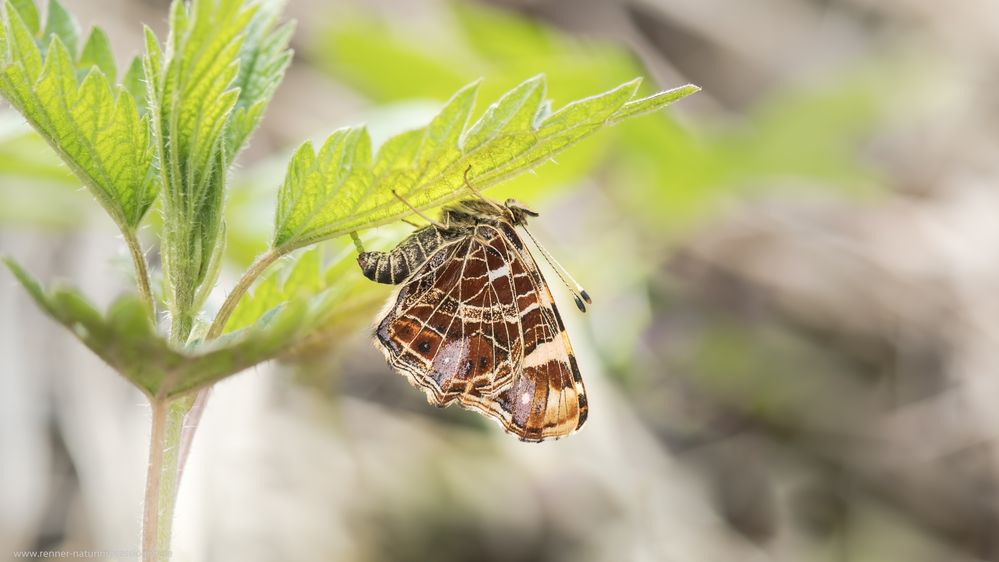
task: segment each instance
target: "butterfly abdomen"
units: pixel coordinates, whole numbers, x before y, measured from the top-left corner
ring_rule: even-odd
[[[385,284],[398,284],[405,280],[414,271],[424,264],[431,254],[445,242],[445,238],[435,226],[428,226],[417,231],[405,239],[390,252],[361,252],[357,259],[363,274],[373,281]]]

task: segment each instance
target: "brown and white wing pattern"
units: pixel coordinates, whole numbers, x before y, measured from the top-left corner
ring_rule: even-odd
[[[441,247],[419,267],[392,298],[377,327],[374,340],[392,367],[425,392],[430,402],[441,407],[456,401],[497,420],[507,431],[528,442],[562,437],[576,430],[586,420],[587,406],[584,388],[568,338],[549,291],[535,263],[512,226],[481,224],[469,229],[469,234]]]

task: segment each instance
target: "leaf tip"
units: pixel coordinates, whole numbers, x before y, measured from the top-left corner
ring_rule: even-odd
[[[15,272],[20,269],[19,265],[8,255],[0,255],[0,261],[2,261],[7,268],[13,272]]]
[[[451,96],[451,101],[464,97],[474,97],[477,93],[484,80],[484,77],[479,77],[464,86]]]
[[[626,82],[622,83],[619,87],[619,89],[626,89],[632,91],[634,96],[637,92],[644,80],[644,77],[638,76]]]
[[[158,45],[159,41],[154,30],[147,24],[143,24],[143,36],[146,43],[147,48],[151,45],[156,45],[158,51],[159,49]]]
[[[39,282],[34,279],[22,266],[9,256],[5,255],[1,259],[5,266],[9,269],[16,279],[29,293],[40,307],[47,309],[45,292]]]
[[[310,138],[301,143],[295,153],[294,157],[304,156],[308,155],[315,156],[316,153],[313,142]]]
[[[546,88],[546,77],[545,73],[541,72],[523,81],[516,89],[535,89],[539,88],[543,90]]]
[[[690,95],[701,91],[703,89],[699,86],[694,84],[687,84],[674,89],[683,96]]]
[[[23,283],[30,278],[27,273],[21,265],[11,257],[7,255],[3,255],[0,259],[16,278]]]

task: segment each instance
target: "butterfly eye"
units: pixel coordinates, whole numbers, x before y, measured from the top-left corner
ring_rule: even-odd
[[[419,343],[417,347],[420,352],[425,353],[429,351],[431,346],[430,342],[426,340],[424,340]]]
[[[486,356],[482,356],[479,360],[479,368],[481,369],[485,369],[488,365],[488,360]]]

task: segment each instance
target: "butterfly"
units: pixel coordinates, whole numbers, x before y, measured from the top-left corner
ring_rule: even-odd
[[[550,291],[534,259],[516,230],[537,214],[511,199],[502,204],[480,196],[443,209],[441,221],[419,228],[389,252],[365,251],[358,254],[358,262],[365,277],[380,283],[400,285],[376,321],[374,342],[391,367],[425,392],[429,402],[442,408],[455,402],[497,420],[503,428],[523,441],[536,442],[564,436],[576,431],[587,420],[588,408],[585,390],[570,341]],[[576,305],[585,312],[583,301],[591,302],[585,291],[574,280]],[[555,268],[557,273],[570,289],[568,273]],[[558,264],[535,242],[553,268]]]

